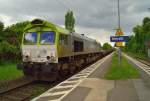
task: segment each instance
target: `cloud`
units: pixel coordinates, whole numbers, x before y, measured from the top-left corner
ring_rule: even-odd
[[[76,32],[81,33],[79,34],[84,34],[84,35],[89,37],[93,39],[94,39],[102,44],[106,43],[104,42],[109,42],[110,41],[109,38],[110,40],[110,35],[111,35],[114,33],[103,29],[94,28],[90,28],[79,26],[76,27]]]
[[[0,21],[2,21],[5,25],[6,26],[7,26],[13,23],[11,20],[13,19],[9,16],[3,15],[5,14],[0,14]]]
[[[93,37],[95,38],[101,38],[96,40],[110,41],[108,40],[109,32],[112,33],[113,29],[117,28],[117,22],[118,24],[117,17],[117,0],[65,0],[29,0],[0,0],[0,5],[1,3],[0,10],[0,20],[4,22],[7,26],[13,23],[26,20],[30,20],[38,17],[49,21],[54,23],[58,25],[63,25],[64,23],[64,16],[69,9],[73,10],[76,18],[76,28],[78,32],[82,33],[87,32],[85,33],[89,33],[88,35]],[[150,16],[150,13],[147,8],[149,8],[150,2],[149,0],[141,1],[143,0],[120,0],[121,21],[121,27],[122,25],[124,31],[128,33],[132,32],[132,28],[136,25],[141,23],[143,18],[147,16]],[[105,33],[100,37],[99,34],[89,34],[91,33]]]

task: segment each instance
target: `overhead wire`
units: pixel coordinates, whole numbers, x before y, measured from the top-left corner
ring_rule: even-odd
[[[62,5],[65,9],[69,10],[70,8],[63,2],[61,1],[63,0],[56,0],[58,3]]]
[[[70,10],[70,8],[68,7],[66,3],[65,3],[61,0],[56,0],[59,4],[63,6],[66,10]],[[36,15],[40,18],[42,17],[43,18],[46,20],[47,20],[47,17],[45,16],[41,16],[40,14]]]

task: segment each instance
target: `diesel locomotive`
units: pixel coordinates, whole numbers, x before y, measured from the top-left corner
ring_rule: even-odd
[[[111,52],[109,51],[102,51],[100,43],[95,40],[92,39],[87,37],[83,34],[79,34],[74,32],[71,32],[66,29],[44,20],[39,19],[35,19],[29,23],[26,27],[23,34],[21,47],[22,53],[22,63],[18,64],[18,69],[24,70],[23,71],[26,76],[27,76],[35,78],[36,80],[53,81],[59,79],[60,77],[64,77],[69,74],[71,74],[82,68],[83,66],[91,63],[101,58],[105,55]]]

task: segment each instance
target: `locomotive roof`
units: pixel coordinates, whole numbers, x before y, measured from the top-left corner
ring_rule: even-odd
[[[72,33],[68,30],[64,28],[59,26],[47,21],[39,19],[34,19],[34,20],[29,23],[31,24],[28,24],[24,30],[25,31],[26,31],[35,27],[39,26],[44,27],[48,27],[52,29],[57,31],[58,32],[62,34],[68,34]],[[80,38],[81,38],[88,41],[92,41],[98,43],[100,42],[98,42],[94,39],[88,37],[84,35],[83,35],[73,32],[72,34],[77,37]]]
[[[34,19],[34,20],[30,22],[31,23],[27,25],[24,31],[26,31],[35,27],[38,26],[48,27],[59,32],[63,34],[69,34],[70,33],[69,30],[66,29],[54,24],[50,22],[39,19]]]
[[[94,39],[90,38],[84,35],[76,33],[73,33],[74,36],[77,37],[90,41],[96,42],[99,43]]]

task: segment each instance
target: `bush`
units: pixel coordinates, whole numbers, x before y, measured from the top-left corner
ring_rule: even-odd
[[[18,58],[19,60],[20,55],[19,57],[20,53],[20,49],[16,46],[12,45],[5,41],[4,41],[0,43],[0,47],[1,45],[0,50],[0,56],[1,60],[0,61],[9,60],[13,60]]]

